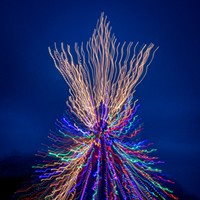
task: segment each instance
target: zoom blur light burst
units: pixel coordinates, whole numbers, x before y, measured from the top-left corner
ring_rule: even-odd
[[[146,74],[149,66],[152,61],[157,48],[152,44],[140,46],[139,43],[133,44],[131,41],[129,44],[117,42],[115,35],[111,33],[111,28],[106,16],[102,13],[92,36],[86,44],[79,45],[76,43],[72,51],[69,45],[66,46],[62,43],[58,49],[55,44],[54,50],[48,49],[56,67],[59,71],[68,85],[70,95],[67,105],[66,111],[61,119],[56,121],[57,131],[50,133],[49,137],[52,143],[47,150],[38,154],[44,160],[34,167],[38,178],[36,182],[28,187],[18,191],[19,199],[25,199],[66,200],[70,199],[91,200],[118,200],[146,199],[150,200],[165,199],[178,199],[171,190],[163,186],[167,181],[167,184],[172,182],[162,176],[161,170],[153,166],[156,164],[161,163],[157,157],[148,155],[157,150],[151,148],[151,142],[138,140],[138,135],[144,127],[137,113],[139,105],[138,100],[134,96],[137,85],[142,81]]]

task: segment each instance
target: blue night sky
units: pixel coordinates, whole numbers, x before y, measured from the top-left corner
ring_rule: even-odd
[[[41,143],[48,143],[47,137],[50,129],[54,129],[56,118],[61,117],[66,107],[65,102],[68,97],[68,87],[59,73],[56,69],[48,52],[48,46],[53,47],[55,41],[58,45],[62,42],[73,46],[75,42],[86,42],[92,34],[102,10],[107,15],[118,41],[131,41],[135,42],[139,41],[141,45],[152,42],[159,48],[144,80],[137,88],[136,96],[141,104],[139,111],[146,129],[141,133],[142,137],[154,142],[159,158],[166,163],[161,167],[179,186],[184,193],[200,197],[200,170],[200,133],[200,95],[199,90],[200,58],[199,54],[200,44],[200,5],[198,0],[142,0],[138,1],[132,0],[100,0],[86,1],[77,0],[71,1],[65,0],[41,0],[27,1],[1,0],[0,5],[0,125],[0,159],[2,164],[7,167],[5,163],[11,157],[34,155],[41,146]],[[14,172],[7,173],[2,167],[0,176],[12,176]]]

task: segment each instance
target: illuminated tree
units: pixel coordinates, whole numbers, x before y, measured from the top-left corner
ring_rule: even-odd
[[[58,129],[55,133],[51,132],[49,136],[53,144],[49,147],[47,152],[40,152],[40,156],[44,159],[42,163],[35,166],[39,178],[39,182],[19,192],[27,191],[19,199],[52,199],[56,200],[77,199],[149,199],[177,199],[170,190],[162,186],[162,182],[172,182],[169,180],[165,180],[161,175],[161,170],[151,166],[160,162],[157,157],[149,156],[149,154],[157,149],[149,149],[150,144],[146,141],[138,141],[137,135],[143,128],[140,119],[136,113],[139,106],[134,98],[135,89],[145,76],[156,51],[153,44],[144,45],[138,50],[138,44],[128,43],[118,44],[116,37],[111,34],[111,29],[107,20],[102,13],[92,36],[86,44],[76,45],[73,51],[68,45],[66,49],[62,43],[59,51],[55,44],[55,50],[48,49],[56,67],[62,75],[69,87],[69,91],[70,95],[66,111],[62,118],[56,122]],[[75,59],[72,55],[76,54]]]

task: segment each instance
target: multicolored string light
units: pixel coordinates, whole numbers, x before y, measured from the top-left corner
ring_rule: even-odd
[[[52,145],[48,147],[48,152],[40,152],[39,156],[43,157],[43,162],[33,167],[38,175],[39,182],[19,191],[20,195],[19,199],[41,199],[66,200],[70,199],[91,200],[119,200],[146,199],[150,200],[165,199],[179,199],[174,196],[172,191],[162,185],[163,182],[173,182],[163,178],[159,169],[153,167],[154,164],[161,163],[157,157],[150,156],[148,155],[157,149],[150,149],[148,141],[139,141],[137,136],[143,128],[141,121],[136,113],[139,106],[137,100],[133,101],[136,86],[142,81],[153,58],[156,50],[153,44],[142,46],[138,52],[138,42],[134,47],[132,42],[127,45],[118,43],[114,35],[111,35],[111,27],[102,13],[92,36],[85,46],[82,42],[80,47],[76,43],[74,50],[76,54],[76,58],[73,57],[69,46],[65,49],[62,43],[60,53],[56,46],[53,52],[49,47],[49,52],[57,68],[69,86],[70,97],[67,103],[68,106],[65,113],[61,119],[56,121],[57,131],[50,133],[49,137],[52,141]],[[149,53],[153,50],[152,54]]]

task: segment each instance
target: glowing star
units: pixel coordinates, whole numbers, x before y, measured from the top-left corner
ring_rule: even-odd
[[[162,182],[172,182],[169,180],[165,180],[161,175],[161,170],[151,167],[155,164],[160,163],[157,158],[148,155],[157,149],[149,149],[150,144],[146,141],[138,141],[137,135],[143,128],[140,119],[136,113],[139,106],[137,100],[133,101],[133,96],[137,85],[142,81],[153,58],[156,50],[153,44],[145,45],[141,47],[139,52],[137,51],[138,43],[134,46],[132,42],[126,45],[118,43],[114,35],[111,35],[111,29],[107,20],[102,13],[92,36],[84,47],[83,42],[80,47],[76,43],[74,48],[77,57],[73,58],[69,45],[65,48],[62,43],[60,52],[56,47],[53,51],[49,48],[49,51],[56,67],[62,75],[70,88],[70,96],[67,102],[67,109],[62,119],[57,121],[58,131],[50,133],[49,137],[52,141],[52,145],[49,147],[47,152],[41,152],[40,155],[44,159],[42,163],[34,167],[39,175],[39,183],[34,184],[30,187],[20,191],[24,194],[18,199],[37,199],[54,200],[83,199],[87,200],[92,199],[106,200],[117,199],[146,199],[150,200],[165,199],[177,199],[170,190],[162,186]],[[149,53],[153,50],[152,54]]]

